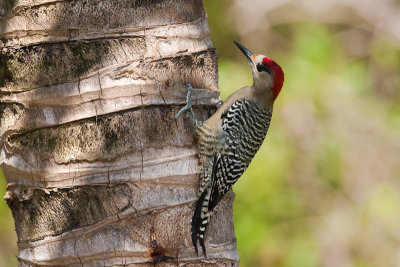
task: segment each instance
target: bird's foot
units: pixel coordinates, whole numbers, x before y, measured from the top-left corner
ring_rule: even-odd
[[[178,119],[182,113],[183,113],[188,110],[189,110],[191,115],[192,119],[194,119],[194,114],[191,103],[192,90],[193,88],[191,84],[189,83],[187,83],[188,88],[186,104],[183,108],[179,110],[177,114],[173,117],[170,119],[174,120]]]

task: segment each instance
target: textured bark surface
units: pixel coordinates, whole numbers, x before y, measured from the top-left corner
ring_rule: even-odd
[[[20,265],[102,265],[106,266],[138,264],[151,267],[157,259],[157,265],[212,266],[229,266],[238,264],[232,217],[233,194],[229,194],[220,205],[212,219],[207,235],[208,258],[196,257],[190,238],[190,222],[197,193],[199,165],[194,130],[189,119],[184,118],[175,122],[169,119],[186,100],[185,82],[191,82],[196,89],[193,98],[197,118],[207,119],[214,110],[214,104],[218,101],[216,53],[210,43],[206,14],[200,0],[183,1],[161,0],[156,1],[108,0],[85,1],[47,0],[5,0],[0,6],[0,165],[8,181],[6,199],[13,213],[18,239]]]

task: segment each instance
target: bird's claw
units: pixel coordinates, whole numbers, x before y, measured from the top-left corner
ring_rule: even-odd
[[[188,89],[186,104],[183,108],[181,108],[175,116],[170,119],[175,120],[179,118],[182,113],[188,110],[190,111],[192,118],[194,118],[194,113],[192,109],[191,100],[193,86],[189,83],[187,83]]]

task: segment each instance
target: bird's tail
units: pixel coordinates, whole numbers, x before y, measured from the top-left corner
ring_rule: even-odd
[[[207,228],[212,212],[208,210],[209,201],[211,193],[211,188],[206,188],[201,195],[196,204],[195,212],[192,218],[191,230],[192,236],[192,240],[195,250],[196,254],[198,255],[197,239],[198,239],[205,257],[206,257],[206,250],[204,242],[206,228]]]
[[[195,248],[196,255],[198,255],[197,239],[201,245],[204,256],[206,257],[205,238],[205,233],[214,209],[217,204],[219,203],[222,198],[222,196],[218,194],[218,190],[212,190],[216,188],[210,187],[206,187],[196,204],[195,212],[192,219],[191,231],[192,235],[192,241]]]
[[[220,195],[216,184],[216,179],[215,177],[218,166],[218,159],[216,156],[214,159],[213,169],[211,177],[212,181],[205,186],[196,204],[195,212],[192,218],[191,232],[192,234],[192,242],[194,246],[196,254],[198,255],[197,239],[198,240],[202,248],[204,256],[206,257],[206,250],[204,241],[205,239],[205,233],[214,209],[219,202],[222,198],[222,195]]]

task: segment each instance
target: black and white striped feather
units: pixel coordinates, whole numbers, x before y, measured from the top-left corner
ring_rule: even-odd
[[[198,129],[200,131],[199,150],[205,157],[204,165],[201,173],[200,197],[196,205],[195,213],[192,219],[192,240],[197,254],[197,241],[198,239],[204,254],[206,256],[206,251],[204,243],[204,235],[213,210],[225,194],[230,190],[234,183],[238,180],[249,165],[254,156],[260,147],[267,133],[270,124],[272,113],[272,109],[262,109],[254,102],[244,99],[240,99],[233,103],[229,109],[221,115],[222,127],[222,141],[208,132],[207,129]]]

